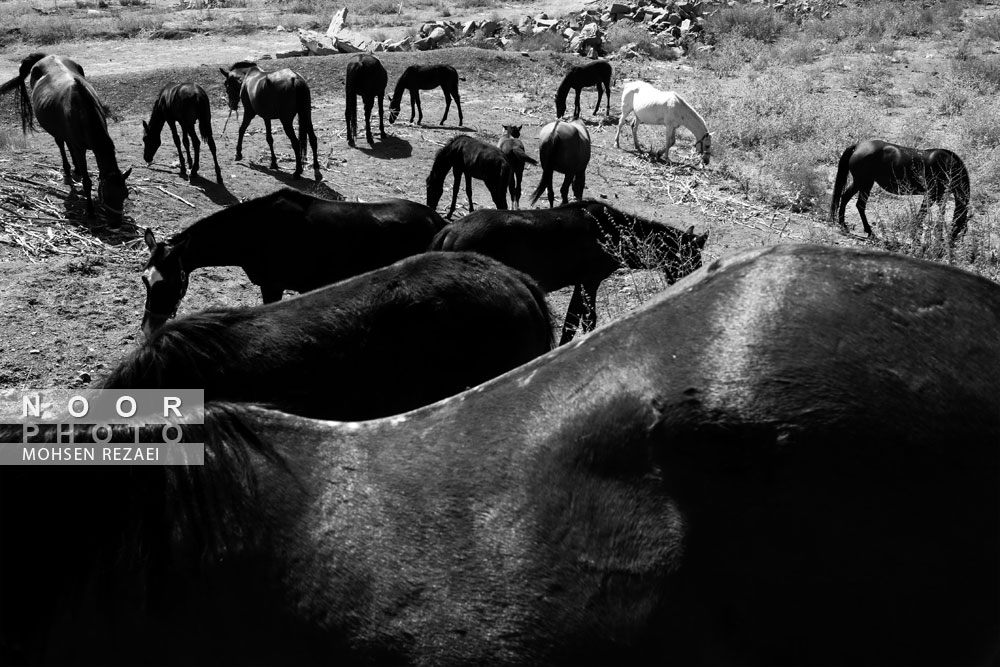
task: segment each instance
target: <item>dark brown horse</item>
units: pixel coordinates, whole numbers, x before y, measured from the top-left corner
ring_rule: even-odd
[[[575,91],[575,105],[573,119],[579,118],[581,110],[580,99],[582,87],[596,86],[598,94],[597,102],[593,114],[598,113],[602,96],[606,96],[606,115],[610,115],[611,82],[613,75],[612,65],[608,61],[599,60],[582,65],[571,67],[565,76],[557,90],[556,97],[556,117],[561,119],[565,115],[566,111],[568,93],[571,89]]]
[[[0,86],[0,96],[17,89],[23,130],[33,129],[35,117],[43,129],[53,136],[61,154],[65,183],[73,187],[74,179],[80,180],[87,203],[87,216],[93,216],[92,183],[86,164],[86,151],[91,149],[98,167],[98,196],[112,223],[117,224],[122,220],[124,203],[128,193],[126,182],[132,168],[122,173],[118,165],[114,144],[106,128],[109,111],[85,76],[83,68],[73,60],[62,56],[33,53],[21,62],[18,76]],[[66,153],[67,145],[73,161],[72,175]]]
[[[160,136],[164,123],[169,125],[179,159],[181,177],[187,177],[185,158],[176,126],[180,125],[183,136],[183,143],[192,178],[199,170],[200,150],[200,142],[195,131],[196,123],[213,157],[217,181],[220,185],[224,182],[217,158],[217,153],[211,125],[211,108],[208,96],[204,89],[195,83],[187,82],[179,84],[171,84],[164,87],[154,103],[149,122],[143,121],[144,161],[151,163],[161,143]],[[194,146],[194,159],[191,158],[191,142]]]
[[[347,64],[345,87],[346,94],[345,115],[347,126],[347,139],[350,146],[355,146],[357,134],[357,97],[361,95],[364,109],[366,139],[370,146],[375,144],[371,129],[371,117],[374,104],[377,97],[378,105],[380,138],[384,141],[386,137],[384,127],[384,97],[388,79],[387,73],[379,58],[369,54],[358,54]]]
[[[497,146],[506,157],[512,168],[513,172],[509,187],[512,208],[519,209],[524,166],[528,164],[536,165],[539,163],[528,155],[520,136],[521,125],[503,125],[504,135],[499,139]]]
[[[711,264],[631,316],[469,392],[403,416],[362,423],[321,422],[243,406],[209,406],[205,428],[189,427],[191,441],[206,443],[204,467],[0,467],[0,645],[7,662],[491,665],[991,665],[1000,651],[1000,292],[995,283],[952,268],[896,255],[823,246],[786,245],[752,250]]]
[[[585,201],[546,210],[503,211],[481,210],[445,227],[430,244],[433,250],[480,252],[531,275],[547,293],[570,285],[575,287],[566,316],[560,345],[569,342],[578,330],[589,331],[597,325],[596,296],[600,283],[619,268],[663,270],[669,284],[701,266],[701,254],[709,234],[695,235],[693,226],[686,232],[655,221],[628,214],[596,201]]]
[[[460,78],[456,69],[449,65],[437,64],[435,65],[412,65],[406,68],[396,84],[389,110],[389,121],[393,124],[399,115],[402,96],[404,91],[409,91],[411,106],[411,124],[417,115],[417,124],[422,123],[422,112],[419,91],[441,87],[445,97],[446,106],[440,124],[445,124],[453,97],[459,116],[459,126],[464,125],[458,86]]]
[[[955,202],[951,240],[952,246],[967,227],[970,186],[969,174],[963,162],[954,152],[942,148],[921,150],[877,140],[869,140],[847,147],[840,159],[831,202],[830,216],[831,222],[836,215],[839,223],[846,231],[845,210],[850,198],[858,194],[857,208],[867,235],[874,236],[864,211],[872,188],[876,182],[888,193],[906,195],[925,194],[919,213],[921,217],[926,215],[929,204],[940,204],[943,213],[945,195],[950,191],[954,196]],[[848,173],[854,178],[851,186],[844,191]]]
[[[278,119],[292,145],[295,156],[296,167],[292,177],[299,178],[303,171],[303,164],[308,155],[308,145],[312,146],[314,175],[317,181],[322,179],[319,169],[316,137],[311,118],[311,94],[307,81],[291,69],[282,69],[266,74],[253,62],[241,61],[234,64],[229,71],[219,68],[225,79],[225,86],[230,111],[236,111],[242,101],[244,117],[240,125],[235,160],[242,160],[242,146],[245,133],[254,117],[259,115],[264,121],[267,141],[271,156],[270,169],[279,169],[273,146],[271,120]],[[293,121],[297,114],[299,121],[299,136],[295,135]]]
[[[581,201],[585,187],[586,171],[591,154],[591,143],[589,133],[583,121],[577,120],[569,122],[557,120],[543,127],[539,135],[540,143],[539,147],[540,161],[543,172],[540,182],[529,201],[532,206],[546,190],[551,208],[554,204],[553,172],[557,171],[566,175],[560,190],[563,205],[568,203],[568,195],[571,185],[576,199]]]
[[[146,297],[142,327],[147,335],[174,316],[187,289],[190,272],[208,266],[241,266],[252,282],[260,287],[263,301],[268,303],[280,300],[284,290],[307,291],[383,266],[424,251],[445,222],[437,213],[421,204],[401,199],[369,203],[329,201],[287,188],[271,194],[231,206],[197,221],[165,242],[157,242],[152,232],[147,230],[145,240],[151,254],[143,273]]]
[[[165,324],[113,371],[103,386],[107,388],[203,388],[206,400],[233,400],[265,403],[292,413],[324,419],[361,420],[398,414],[433,402],[493,378],[552,349],[552,324],[544,294],[529,277],[485,256],[469,253],[424,253],[289,299],[252,308],[206,310]]]
[[[455,210],[462,177],[464,175],[470,212],[473,211],[472,188],[472,178],[482,180],[486,185],[497,208],[507,209],[506,193],[513,179],[513,168],[506,156],[500,149],[477,138],[465,135],[457,135],[450,140],[436,153],[430,173],[426,179],[427,191],[427,205],[435,209],[443,193],[443,182],[449,171],[454,175],[453,196],[450,208],[446,217],[451,218]]]

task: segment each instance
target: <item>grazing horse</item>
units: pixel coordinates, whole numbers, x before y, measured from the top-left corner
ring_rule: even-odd
[[[962,160],[952,151],[941,148],[921,150],[877,140],[868,140],[848,147],[841,156],[836,177],[830,211],[831,222],[836,214],[840,225],[846,230],[845,209],[851,197],[858,193],[857,208],[867,236],[873,236],[865,211],[873,184],[877,183],[889,193],[901,195],[925,194],[919,212],[920,217],[926,216],[929,204],[939,203],[943,213],[945,195],[950,192],[954,195],[955,203],[951,241],[952,246],[967,227],[970,186],[969,174]],[[848,171],[854,179],[851,186],[844,192]]]
[[[34,120],[55,139],[61,155],[65,183],[73,188],[74,178],[81,181],[86,201],[86,214],[92,218],[95,213],[92,198],[92,181],[86,166],[86,150],[92,150],[97,165],[99,177],[98,195],[113,224],[120,224],[123,214],[124,202],[128,195],[126,180],[132,168],[122,173],[118,165],[114,144],[108,132],[107,121],[110,112],[87,79],[81,66],[68,57],[35,53],[23,59],[17,76],[0,86],[0,96],[17,89],[20,115],[24,132],[34,128]],[[66,152],[67,144],[74,168],[71,174]],[[25,82],[30,79],[30,96]]]
[[[0,642],[10,663],[175,663],[486,665],[811,664],[987,665],[1000,651],[1000,346],[1000,288],[990,281],[953,268],[897,255],[825,246],[786,245],[750,250],[712,264],[621,321],[463,394],[401,416],[360,423],[324,422],[241,405],[208,405],[202,426],[186,426],[187,442],[205,442],[203,466],[0,466]],[[3,438],[22,452],[23,429],[6,427]],[[145,427],[141,441],[153,441],[159,428]],[[56,429],[43,427],[38,438],[56,439]],[[129,429],[114,434],[131,443]]]
[[[573,119],[579,118],[581,110],[580,105],[581,90],[585,87],[596,86],[598,94],[597,102],[593,113],[598,114],[602,95],[606,95],[606,115],[610,115],[611,82],[613,75],[612,65],[608,61],[599,60],[587,64],[573,67],[568,71],[557,90],[555,99],[556,103],[556,118],[561,118],[566,114],[567,98],[570,89],[575,90],[575,105]]]
[[[208,96],[204,89],[195,83],[188,82],[164,86],[154,104],[149,122],[143,121],[144,160],[150,165],[161,143],[160,137],[164,122],[169,125],[179,157],[181,177],[187,177],[185,158],[175,125],[180,124],[183,137],[183,143],[192,178],[199,169],[200,151],[200,142],[195,132],[196,121],[202,136],[212,153],[217,181],[220,185],[224,182],[217,158],[217,153],[211,125],[211,108]],[[194,158],[192,162],[190,144],[194,144]]]
[[[521,125],[503,125],[504,133],[496,145],[506,157],[512,168],[513,172],[509,187],[512,208],[519,209],[519,205],[524,167],[526,163],[535,165],[539,163],[528,155],[520,138]]]
[[[376,96],[378,100],[380,138],[384,141],[386,136],[384,129],[384,97],[388,79],[387,73],[379,58],[369,54],[358,54],[351,59],[346,68],[346,96],[345,115],[347,126],[347,138],[349,146],[354,147],[357,135],[357,96],[361,96],[363,102],[367,143],[373,146],[374,142],[371,127],[371,116]]]
[[[586,171],[591,155],[591,146],[590,135],[583,121],[578,119],[570,122],[557,120],[543,127],[539,135],[540,143],[539,147],[540,161],[543,172],[541,180],[529,201],[532,206],[546,189],[551,208],[554,204],[553,181],[553,172],[557,171],[566,175],[560,190],[563,204],[568,203],[568,194],[571,184],[576,200],[582,199],[585,186]]]
[[[701,254],[709,234],[695,235],[693,227],[686,231],[626,213],[596,201],[582,201],[552,209],[517,211],[481,210],[447,226],[437,234],[431,245],[432,250],[479,252],[492,257],[533,277],[547,293],[571,285],[575,286],[565,320],[560,344],[568,343],[578,330],[589,331],[597,325],[596,295],[601,282],[619,268],[663,270],[669,284],[701,266]]]
[[[485,256],[469,253],[425,253],[286,300],[252,308],[208,310],[172,321],[160,328],[110,374],[104,388],[204,388],[206,400],[260,401],[295,414],[327,419],[364,420],[401,413],[425,405],[491,379],[552,349],[552,324],[544,294],[529,277]]]
[[[393,124],[399,115],[402,96],[404,91],[409,91],[411,106],[411,124],[417,114],[417,124],[422,123],[422,112],[419,91],[441,87],[445,97],[446,106],[440,124],[445,124],[453,97],[459,116],[459,127],[464,125],[458,86],[459,76],[455,68],[449,65],[439,64],[435,65],[410,65],[401,75],[396,85],[389,109],[389,121]]]
[[[307,291],[383,266],[424,251],[434,236],[446,223],[437,213],[421,204],[401,199],[364,203],[325,200],[286,188],[271,194],[231,206],[197,221],[165,242],[157,242],[151,230],[146,231],[145,240],[151,254],[142,275],[146,296],[142,328],[147,335],[174,316],[187,288],[190,273],[198,268],[210,266],[241,266],[252,283],[259,285],[264,303],[280,301],[284,290]]]
[[[308,155],[307,137],[312,149],[315,180],[322,180],[319,169],[316,137],[311,118],[311,93],[307,82],[302,76],[290,69],[282,69],[266,74],[253,62],[241,61],[234,64],[229,71],[219,68],[224,77],[230,113],[237,110],[242,100],[244,118],[240,125],[235,160],[242,160],[242,146],[245,133],[254,117],[259,115],[264,121],[267,141],[271,156],[270,169],[279,169],[273,146],[271,123],[272,119],[278,119],[291,143],[295,155],[296,167],[292,177],[299,178],[303,171],[303,164]],[[297,114],[299,121],[299,136],[295,135],[293,120]]]
[[[669,154],[670,148],[674,145],[676,129],[681,126],[686,127],[696,138],[695,149],[701,155],[702,163],[708,165],[711,154],[711,136],[703,119],[683,98],[671,91],[661,91],[644,81],[632,81],[625,84],[622,94],[620,119],[615,139],[615,146],[620,148],[620,134],[629,114],[633,115],[631,126],[636,151],[641,150],[638,135],[638,129],[640,122],[648,124],[666,126],[666,140],[665,147],[657,153],[657,157],[664,157],[670,162]]]
[[[435,155],[430,174],[426,179],[428,207],[435,209],[442,195],[444,180],[449,170],[454,174],[453,196],[450,208],[446,217],[450,219],[454,212],[461,183],[461,179],[464,174],[470,213],[473,209],[471,178],[475,178],[484,181],[497,208],[503,210],[507,209],[506,192],[513,179],[513,169],[505,154],[497,147],[476,138],[465,135],[457,135],[447,142]]]

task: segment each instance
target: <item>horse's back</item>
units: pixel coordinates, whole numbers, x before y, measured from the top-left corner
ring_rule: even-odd
[[[73,60],[60,56],[50,55],[37,62],[30,73],[32,107],[40,126],[58,140],[66,141],[73,145],[90,148],[94,141],[107,135],[104,107],[96,91],[83,75],[81,67]]]

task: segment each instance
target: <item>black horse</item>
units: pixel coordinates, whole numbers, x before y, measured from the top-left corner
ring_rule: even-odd
[[[847,147],[840,158],[834,187],[830,211],[831,222],[836,215],[839,223],[846,231],[845,210],[850,198],[858,194],[857,208],[867,235],[874,236],[864,211],[873,185],[877,183],[887,192],[904,195],[921,194],[926,195],[918,213],[922,217],[926,215],[929,204],[939,203],[943,211],[945,194],[952,192],[955,202],[951,240],[952,246],[967,227],[970,186],[969,174],[963,162],[954,152],[942,148],[921,150],[876,140],[869,140]],[[844,193],[848,171],[854,180]]]
[[[10,662],[192,663],[485,665],[728,664],[992,664],[1000,648],[1000,328],[1000,289],[992,282],[952,268],[896,255],[822,246],[786,245],[749,251],[714,263],[635,313],[573,346],[562,348],[469,392],[401,417],[362,423],[319,422],[249,407],[209,406],[205,428],[190,427],[189,440],[206,443],[205,466],[0,468],[0,645]]]
[[[606,115],[610,115],[611,84],[613,73],[612,65],[608,61],[599,60],[582,65],[571,67],[558,87],[556,95],[556,118],[562,118],[566,112],[567,95],[572,88],[575,92],[575,105],[573,119],[577,119],[581,113],[580,98],[582,87],[596,86],[598,94],[597,104],[594,109],[594,115],[598,113],[602,96],[606,96]]]
[[[453,174],[454,180],[452,202],[446,217],[450,218],[454,212],[461,183],[461,179],[464,174],[470,213],[473,209],[471,178],[482,180],[486,185],[497,208],[503,210],[507,209],[506,192],[513,179],[513,168],[505,155],[499,148],[474,137],[463,135],[457,135],[450,140],[436,153],[430,173],[426,180],[427,190],[427,205],[432,209],[436,207],[442,195],[444,179],[450,170]]]
[[[383,106],[388,77],[386,70],[378,58],[369,54],[358,54],[351,59],[346,68],[346,94],[345,115],[347,127],[347,139],[350,146],[355,147],[357,132],[357,96],[362,97],[365,118],[366,138],[370,146],[375,144],[371,129],[371,115],[376,97],[378,103],[380,138],[385,139]]]
[[[552,209],[512,211],[481,210],[445,227],[430,244],[432,250],[481,252],[530,275],[548,292],[571,285],[575,287],[566,316],[560,345],[570,341],[578,329],[588,331],[596,326],[596,295],[601,282],[619,268],[664,270],[667,281],[671,283],[701,266],[701,254],[709,234],[695,235],[693,227],[686,231],[626,213],[596,201],[582,201]]]
[[[526,151],[523,142],[520,138],[521,125],[503,125],[504,133],[498,141],[497,146],[506,157],[511,166],[513,172],[509,187],[512,208],[519,209],[524,166],[528,164],[536,165],[539,163],[529,156]]]
[[[204,388],[206,400],[234,400],[266,403],[292,413],[325,419],[364,420],[401,413],[430,403],[490,379],[552,349],[552,324],[544,294],[532,279],[492,259],[472,253],[426,253],[289,299],[253,308],[208,310],[172,321],[159,329],[106,379],[105,388]]]
[[[208,96],[204,89],[195,83],[187,82],[179,84],[169,84],[162,89],[154,103],[149,122],[143,121],[143,140],[144,148],[143,157],[147,164],[151,163],[161,143],[160,136],[164,123],[169,125],[179,158],[181,177],[187,177],[185,158],[176,126],[180,124],[183,137],[183,143],[192,178],[199,169],[200,151],[200,142],[195,131],[196,123],[213,157],[217,181],[220,185],[224,182],[217,158],[217,153],[211,125],[211,108]],[[194,159],[191,158],[191,142],[194,146]]]
[[[464,125],[458,86],[459,76],[455,68],[449,65],[438,64],[436,65],[412,65],[406,68],[396,84],[389,110],[389,121],[393,124],[399,115],[402,96],[404,91],[409,91],[411,106],[411,124],[417,115],[417,124],[422,123],[423,116],[419,94],[419,90],[428,90],[441,87],[445,97],[446,106],[440,124],[445,124],[453,97],[459,116],[459,127]]]
[[[152,252],[142,275],[147,290],[142,328],[147,335],[174,315],[187,289],[190,272],[208,266],[241,266],[252,282],[260,287],[263,300],[268,303],[280,300],[284,290],[308,291],[357,274],[388,265],[402,258],[423,252],[445,222],[437,213],[421,204],[401,199],[369,203],[329,201],[286,188],[265,196],[234,205],[197,221],[165,242],[157,242],[151,230],[146,230],[145,241]]]
[[[301,176],[309,144],[312,148],[315,180],[322,180],[318,164],[317,141],[311,118],[311,94],[307,81],[299,74],[288,68],[265,74],[254,62],[241,61],[234,64],[229,71],[219,68],[225,79],[224,85],[231,114],[242,103],[244,114],[239,130],[235,160],[242,160],[242,146],[245,133],[254,117],[259,116],[264,120],[267,141],[271,156],[270,169],[279,169],[273,146],[271,120],[278,119],[291,143],[295,156],[296,166],[292,176],[297,179]],[[295,135],[293,121],[297,115],[299,122],[299,137]]]

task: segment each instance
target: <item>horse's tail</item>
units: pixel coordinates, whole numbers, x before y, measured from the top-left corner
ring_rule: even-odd
[[[516,156],[520,160],[525,163],[537,166],[538,162],[527,154],[522,147],[515,147],[511,152],[511,154]]]
[[[845,149],[839,161],[833,192],[830,210],[830,220],[835,220],[836,218],[841,197],[846,183],[849,170],[849,161],[855,151],[857,144],[853,144]]]
[[[299,138],[301,158],[304,162],[308,156],[308,147],[307,138],[314,138],[315,136],[311,115],[311,92],[307,83],[303,80],[295,85],[296,107],[299,119]],[[318,159],[318,155],[313,157]]]
[[[626,85],[623,89],[622,93],[620,115],[620,121],[623,122],[629,113],[634,113],[633,100],[637,90],[636,86]]]
[[[953,219],[952,238],[952,244],[954,244],[958,236],[966,230],[968,217],[968,204],[971,196],[970,187],[970,179],[968,171],[961,159],[952,152],[952,163],[950,167],[950,180],[952,192],[955,200],[955,207]]]
[[[35,130],[33,109],[25,82],[29,75],[32,68],[37,62],[46,57],[45,53],[37,52],[31,54],[22,60],[17,76],[0,85],[0,96],[8,94],[14,90],[18,90],[18,110],[22,124],[22,132],[26,133],[30,130]]]
[[[544,143],[540,148],[540,159],[543,170],[542,176],[538,185],[530,198],[529,205],[534,205],[545,190],[552,187],[553,171],[549,166],[549,154],[551,147]]]

